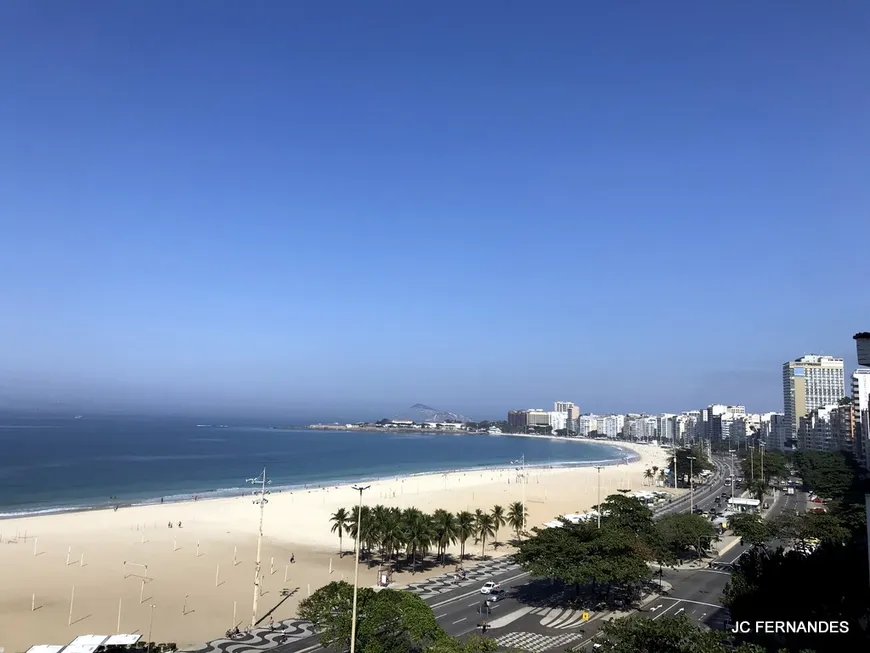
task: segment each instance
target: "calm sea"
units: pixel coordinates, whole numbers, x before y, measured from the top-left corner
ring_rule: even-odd
[[[200,427],[193,421],[177,419],[89,417],[78,419],[0,417],[0,516],[111,505],[185,499],[195,494],[204,497],[236,494],[249,490],[244,479],[257,476],[265,466],[275,489],[364,480],[399,475],[505,465],[523,455],[529,465],[573,465],[624,459],[624,451],[597,443],[482,435],[410,434],[307,430],[284,430],[231,424]]]

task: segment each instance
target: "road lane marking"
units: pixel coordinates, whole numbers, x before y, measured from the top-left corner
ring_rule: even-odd
[[[688,599],[673,597],[677,601],[684,602],[716,608],[721,609],[725,607],[720,605]]]
[[[457,596],[437,603],[431,604],[429,608],[438,608],[461,599],[480,594],[480,590],[478,589]],[[528,572],[523,572],[499,582],[504,585],[512,581],[529,575]]]
[[[476,601],[468,605],[468,607],[472,607],[477,605],[480,603]]]
[[[709,573],[713,573],[727,575],[731,576],[730,572],[720,571],[712,569],[700,568],[693,571],[699,571]],[[682,570],[678,570],[676,571],[680,571]]]
[[[451,623],[454,625],[462,622],[467,620],[467,617],[465,617]]]
[[[657,613],[653,618],[653,620],[655,620],[662,616],[667,612],[678,605],[680,601],[681,600],[675,600],[675,602],[670,606]]]
[[[445,614],[437,615],[436,614],[436,619],[440,619],[446,616],[447,616],[448,613],[443,613]]]

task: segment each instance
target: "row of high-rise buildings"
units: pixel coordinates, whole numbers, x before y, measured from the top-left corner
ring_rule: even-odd
[[[581,436],[683,445],[702,442],[729,448],[759,445],[778,450],[847,451],[870,470],[870,334],[857,334],[860,368],[852,374],[847,392],[843,359],[829,356],[810,354],[782,364],[783,412],[747,413],[744,406],[719,404],[676,414],[648,415],[644,414],[606,415],[582,414],[574,402],[555,402],[553,410],[533,409],[509,411],[508,422],[512,430],[539,431]]]

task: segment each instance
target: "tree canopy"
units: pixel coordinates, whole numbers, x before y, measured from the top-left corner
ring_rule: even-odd
[[[437,643],[444,643],[449,639],[438,624],[430,607],[417,595],[409,592],[387,589],[376,591],[370,588],[358,588],[357,650],[363,653],[406,653],[410,651],[425,651]],[[344,650],[350,645],[353,586],[344,582],[333,582],[319,589],[300,603],[298,613],[301,618],[312,622],[319,633],[320,644],[325,648],[333,647],[337,650]]]
[[[514,559],[534,576],[557,579],[575,587],[579,593],[582,588],[588,589],[594,601],[619,599],[630,600],[635,596],[641,583],[652,576],[646,561],[643,547],[632,533],[623,529],[603,527],[599,529],[593,524],[582,522],[575,525],[563,519],[563,526],[543,529],[534,529],[534,536],[521,543]]]
[[[660,546],[671,556],[678,560],[682,560],[689,556],[691,551],[697,556],[710,548],[712,542],[718,540],[718,536],[714,527],[708,519],[700,515],[685,513],[676,513],[663,516],[656,524],[660,539]]]
[[[667,616],[657,619],[641,617],[625,617],[612,620],[603,625],[600,636],[595,640],[602,645],[598,650],[602,653],[734,653],[765,653],[764,649],[747,643],[735,650],[729,646],[726,633],[704,629],[698,626],[685,615]]]
[[[776,534],[775,529],[757,514],[749,513],[731,515],[728,520],[728,524],[732,532],[739,537],[745,542],[753,546],[760,546],[771,540]]]

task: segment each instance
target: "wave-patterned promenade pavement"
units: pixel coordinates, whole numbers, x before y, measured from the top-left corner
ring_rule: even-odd
[[[300,619],[290,619],[275,623],[275,630],[259,627],[234,639],[220,638],[201,646],[183,649],[183,653],[244,653],[248,651],[264,651],[315,635],[312,623]],[[455,573],[451,572],[416,583],[397,588],[413,592],[426,599],[460,588],[485,582],[493,576],[519,567],[508,558],[500,558],[483,562],[466,570],[466,578],[458,581]],[[286,628],[286,635],[282,634]]]
[[[284,644],[288,644],[314,635],[312,623],[294,618],[280,622],[276,622],[274,629],[264,628],[256,628],[249,632],[232,639],[223,638],[217,639],[201,647],[182,649],[187,653],[241,653],[253,650],[268,650]],[[286,628],[286,635],[282,634]]]

